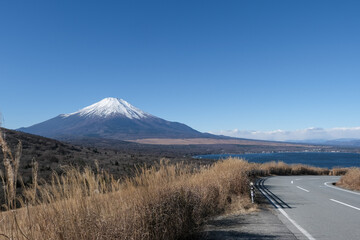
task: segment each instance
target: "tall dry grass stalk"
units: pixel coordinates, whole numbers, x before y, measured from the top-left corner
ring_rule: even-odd
[[[16,188],[18,171],[20,162],[20,158],[22,153],[22,146],[21,141],[19,141],[16,152],[14,157],[11,150],[6,141],[5,142],[5,137],[3,133],[0,128],[0,142],[1,148],[3,155],[3,161],[5,172],[5,174],[1,174],[0,176],[2,180],[5,199],[7,200],[5,207],[10,210],[16,206]]]

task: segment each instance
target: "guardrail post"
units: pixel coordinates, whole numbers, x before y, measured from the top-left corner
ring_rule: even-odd
[[[250,182],[250,188],[251,200],[253,204],[254,202],[254,183],[252,182]]]

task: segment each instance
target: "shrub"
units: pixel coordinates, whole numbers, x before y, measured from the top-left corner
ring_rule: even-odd
[[[346,173],[344,176],[343,175],[337,184],[337,185],[354,190],[360,190],[360,168],[350,168]]]

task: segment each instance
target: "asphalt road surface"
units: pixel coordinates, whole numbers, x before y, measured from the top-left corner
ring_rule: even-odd
[[[360,240],[360,193],[346,190],[333,186],[331,183],[335,182],[340,178],[335,176],[280,176],[276,177],[271,177],[260,180],[257,184],[260,191],[264,194],[277,210],[277,214],[280,219],[298,239],[313,239],[356,240]]]

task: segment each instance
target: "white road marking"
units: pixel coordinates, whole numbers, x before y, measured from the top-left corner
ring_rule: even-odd
[[[291,184],[293,184],[293,181],[291,181]]]
[[[360,211],[360,208],[355,207],[351,205],[344,203],[334,199],[329,199],[332,201],[346,206]]]
[[[283,209],[279,208],[278,209],[292,224],[302,233],[310,240],[317,240],[303,228],[292,219],[288,216],[288,215]]]
[[[356,192],[348,190],[333,186],[334,185],[328,185],[333,183],[331,182],[325,182],[324,185],[331,188],[338,190],[343,191],[354,194],[359,195],[360,195],[360,193],[358,192]]]
[[[306,192],[309,192],[309,190],[307,190],[301,187],[297,186],[296,187]]]
[[[301,180],[303,179],[301,178],[297,178],[299,179],[295,179],[296,181]]]
[[[297,222],[290,218],[288,214],[275,202],[268,196],[268,194],[263,191],[260,186],[260,188],[259,189],[266,198],[275,206],[276,206],[277,210],[282,214],[298,229],[304,236],[310,240],[316,240],[316,239],[297,223]]]

